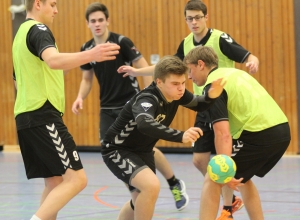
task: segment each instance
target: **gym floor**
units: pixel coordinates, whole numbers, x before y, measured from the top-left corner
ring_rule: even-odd
[[[120,209],[125,202],[129,200],[130,196],[128,191],[122,182],[113,175],[104,164],[100,153],[96,152],[79,152],[89,180],[88,186],[59,212],[57,220],[113,220],[117,218]],[[38,208],[40,196],[43,189],[43,179],[27,180],[24,169],[21,155],[19,151],[13,152],[2,151],[0,154],[0,219],[11,220],[29,220]],[[284,156],[270,173],[264,178],[252,178],[259,191],[266,220],[277,220],[300,219],[300,156]],[[161,181],[161,191],[157,202],[153,219],[158,220],[194,220],[198,219],[199,199],[203,182],[203,177],[192,164],[192,154],[165,154],[171,164],[176,176],[185,181],[188,194],[190,198],[189,204],[183,211],[176,211],[175,204],[171,192],[166,181],[159,172],[157,175]],[[249,220],[245,207],[234,214],[234,219],[239,220]]]

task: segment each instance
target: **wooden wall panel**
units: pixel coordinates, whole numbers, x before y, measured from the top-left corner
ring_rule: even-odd
[[[12,43],[12,24],[11,22],[12,18],[11,14],[8,10],[10,5],[10,1],[6,0],[0,2],[0,8],[1,12],[0,21],[0,37],[1,41],[0,62],[1,71],[0,90],[0,101],[1,105],[0,110],[0,146],[7,144],[16,144],[17,140],[16,135],[15,122],[13,114],[13,107],[15,98],[15,94],[12,76],[13,69],[12,66],[12,55],[11,51]]]
[[[295,51],[293,8],[293,0],[266,0],[262,1],[256,0],[251,1],[241,0],[204,0],[208,8],[209,17],[208,22],[209,27],[216,28],[228,33],[239,43],[250,51],[260,59],[260,67],[259,72],[253,75],[267,90],[274,98],[288,116],[292,132],[292,142],[287,152],[296,154],[298,143],[297,105],[296,86]],[[102,3],[106,4],[110,12],[110,30],[130,37],[149,63],[151,54],[168,55],[175,53],[179,44],[189,33],[184,17],[184,7],[187,0],[174,1],[166,0],[103,0]],[[79,116],[74,115],[71,110],[72,103],[76,99],[81,77],[81,71],[77,67],[65,76],[66,104],[66,110],[64,120],[78,145],[85,146],[99,146],[98,134],[99,120],[99,87],[95,79],[92,91],[84,103],[84,109]],[[78,1],[70,0],[57,0],[59,13],[51,27],[61,52],[78,52],[83,43],[92,37],[89,29],[87,28],[84,15],[86,6],[95,0],[82,0]],[[11,27],[8,22],[11,18],[7,10],[10,0],[0,2],[0,8],[3,12],[0,21],[4,31],[0,33],[1,39],[5,39],[10,43],[5,44],[0,56],[0,60],[4,78],[0,83],[2,91],[0,97],[2,105],[1,112],[6,117],[0,118],[0,140],[6,144],[17,144],[13,114],[14,91],[11,83],[11,44],[12,40]],[[181,107],[171,126],[183,131],[194,124],[195,113]],[[167,147],[175,147],[190,146],[163,141],[159,141],[157,145]],[[236,67],[247,71],[244,64],[237,64]],[[187,88],[192,89],[192,82],[187,79]]]

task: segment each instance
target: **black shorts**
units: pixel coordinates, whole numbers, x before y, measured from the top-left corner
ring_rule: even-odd
[[[34,127],[20,130],[18,130],[18,135],[20,147],[25,167],[26,173],[28,179],[35,178],[46,178],[56,176],[60,176],[65,173],[67,168],[75,170],[79,170],[83,168],[80,158],[76,150],[76,146],[72,136],[71,136],[63,122],[55,122],[51,124]]]
[[[125,183],[128,184],[129,188],[130,191],[134,191],[136,188],[131,185],[130,183],[137,173],[144,169],[148,167],[149,168],[155,173],[154,151],[150,153],[131,152],[129,151],[123,150],[117,149],[119,150],[115,150],[102,152],[102,156],[105,163],[110,170],[117,178],[121,180]]]
[[[122,108],[118,109],[101,109],[100,112],[100,118],[99,135],[100,143],[102,144],[103,139],[105,135],[105,134],[109,128],[114,122],[118,116],[122,109]]]
[[[290,141],[290,131],[289,126],[287,123],[259,132],[249,132],[245,135],[242,134],[239,140],[233,140],[232,158],[235,162],[237,166],[237,171],[235,176],[236,180],[242,177],[244,178],[242,182],[245,183],[254,176],[263,177],[274,167],[281,158],[285,152],[289,145]]]
[[[195,123],[195,127],[199,127],[203,132],[203,136],[202,136],[195,142],[193,147],[192,150],[195,153],[199,153],[210,152],[213,154],[217,153],[216,152],[214,142],[214,131],[211,124],[206,122],[196,121]]]

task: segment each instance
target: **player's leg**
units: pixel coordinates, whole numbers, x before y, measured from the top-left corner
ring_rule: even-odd
[[[287,123],[286,125],[277,126],[260,132],[250,133],[252,132],[244,132],[240,138],[243,141],[234,141],[234,143],[237,147],[233,150],[233,154],[232,158],[236,162],[237,170],[235,177],[237,179],[243,177],[245,185],[240,188],[241,193],[250,219],[263,219],[263,214],[259,195],[255,186],[251,179],[255,175],[259,177],[264,177],[276,164],[280,159],[288,147],[290,141],[289,139],[290,135]]]
[[[25,165],[27,177],[30,179],[33,178],[46,178],[46,185],[42,197],[42,202],[40,207],[36,214],[36,216],[42,219],[50,219],[55,217],[60,209],[72,198],[77,194],[86,186],[87,180],[79,157],[76,150],[75,151],[76,146],[71,135],[69,133],[62,121],[19,131],[18,134],[22,154]],[[62,177],[63,181],[60,182]],[[60,188],[64,188],[61,191]]]
[[[47,216],[53,216],[53,213],[56,213],[63,207],[74,197],[81,191],[84,189],[87,183],[85,173],[83,169],[79,170],[77,170],[67,169],[67,170],[63,176],[63,182],[54,188],[48,195],[36,213],[36,216],[40,217],[42,219],[46,219],[50,218]]]
[[[100,118],[99,135],[100,142],[102,145],[102,141],[106,133],[109,128],[114,122],[118,116],[122,109],[101,109],[100,112]]]
[[[56,186],[60,184],[63,180],[62,176],[54,176],[56,177],[45,178],[44,180],[45,186],[44,190],[42,194],[40,205],[42,205],[42,204],[48,195]],[[51,220],[56,220],[57,216],[57,212],[55,215],[48,219]]]
[[[214,132],[211,127],[210,123],[199,121],[199,116],[198,116],[195,123],[195,127],[199,127],[203,132],[203,136],[200,137],[194,144],[192,149],[193,153],[193,163],[196,168],[201,172],[204,177],[206,175],[208,163],[210,159],[211,154],[215,154],[216,153],[214,143]]]
[[[134,153],[129,151],[121,150],[111,150],[111,148],[107,147],[107,143],[104,143],[104,147],[102,151],[102,156],[105,163],[114,175],[128,185],[132,196],[132,204],[133,208],[129,209],[129,203],[127,202],[123,207],[120,212],[119,219],[125,219],[132,214],[132,210],[134,209],[134,219],[151,219],[154,211],[154,207],[159,193],[160,184],[155,172],[154,152],[148,153]],[[140,192],[137,195],[136,192]]]
[[[155,205],[156,202],[159,194],[160,188],[160,184],[159,180],[155,174],[151,169],[147,168],[146,168],[137,173],[135,177],[133,177],[130,184],[139,190],[139,192],[136,196],[136,198],[133,198],[134,204],[134,219],[137,220],[151,220],[153,216]]]
[[[177,209],[180,210],[184,209],[188,204],[189,200],[189,198],[186,192],[186,187],[184,181],[176,178],[170,164],[164,155],[160,150],[155,147],[154,146],[155,155],[154,153],[155,163],[156,169],[164,176],[168,183],[171,191],[173,195]]]
[[[131,198],[131,200],[125,203],[121,209],[117,218],[117,220],[133,220],[134,218],[134,206],[132,200]]]
[[[200,204],[200,212],[199,219],[204,220],[209,220],[216,219],[218,211],[220,201],[220,197],[222,185],[217,183],[213,182],[208,175],[207,173],[205,176],[203,185],[201,193]]]
[[[207,166],[210,159],[211,154],[215,154],[216,153],[214,143],[214,132],[210,124],[208,123],[199,121],[199,117],[196,118],[195,126],[200,128],[202,130],[204,135],[195,142],[193,148],[192,147],[193,153],[193,163],[198,170],[203,174],[201,175],[205,175],[207,171]],[[223,209],[228,211],[229,209],[230,213],[234,213],[235,211],[239,210],[244,206],[243,202],[238,196],[234,195],[232,190],[226,187],[223,187],[222,192],[223,197],[224,199],[224,204]],[[223,194],[224,192],[226,195]],[[233,195],[230,197],[228,196]]]
[[[264,218],[261,203],[259,194],[256,187],[255,186],[251,179],[247,181],[244,186],[239,187],[246,209],[250,220],[263,220]]]

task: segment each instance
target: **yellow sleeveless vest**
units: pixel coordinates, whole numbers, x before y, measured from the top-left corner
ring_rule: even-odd
[[[50,69],[48,65],[38,57],[32,54],[27,47],[26,40],[28,32],[32,26],[40,23],[34,20],[30,20],[23,23],[20,27],[15,37],[12,48],[13,56],[13,61],[16,78],[17,88],[17,95],[14,110],[15,117],[19,114],[36,110],[42,107],[47,100],[60,112],[63,113],[65,109],[64,80],[63,71]]]

